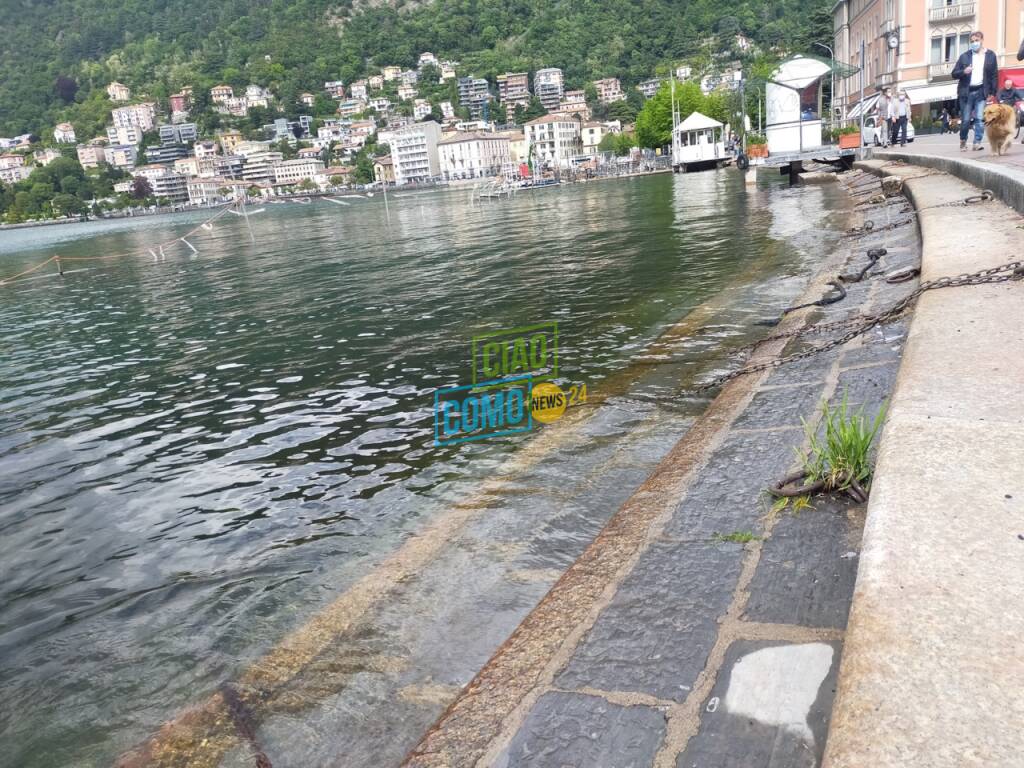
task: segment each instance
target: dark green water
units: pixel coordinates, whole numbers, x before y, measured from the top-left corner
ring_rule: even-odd
[[[105,765],[246,668],[429,523],[468,496],[541,433],[439,449],[433,445],[433,389],[469,382],[471,337],[490,330],[559,320],[561,376],[603,399],[585,428],[500,502],[428,573],[382,600],[357,633],[341,638],[331,653],[364,659],[316,690],[303,688],[304,706],[268,709],[259,726],[274,766],[393,764],[580,551],[707,403],[679,393],[688,380],[735,363],[732,351],[766,330],[754,324],[788,304],[819,261],[839,192],[829,189],[743,188],[739,174],[724,172],[601,182],[540,191],[474,208],[460,192],[392,196],[389,221],[380,198],[272,206],[252,219],[257,241],[251,245],[242,222],[229,216],[193,239],[199,258],[179,247],[162,264],[137,256],[71,267],[82,270],[0,288],[0,766]],[[84,256],[132,251],[191,228],[202,216],[190,216],[0,232],[0,277],[55,253]],[[721,305],[712,318],[639,373],[631,366],[664,330],[710,299]],[[252,765],[238,752],[225,756],[223,765]]]

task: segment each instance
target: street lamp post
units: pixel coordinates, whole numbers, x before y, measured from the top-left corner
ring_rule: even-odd
[[[812,43],[822,48],[829,52],[831,61],[831,75],[830,98],[830,125],[835,117],[834,103],[835,93],[835,57],[833,49],[827,45],[819,42]]]

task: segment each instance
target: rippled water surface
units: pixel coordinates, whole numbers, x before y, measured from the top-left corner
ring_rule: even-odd
[[[396,762],[707,404],[682,392],[694,378],[736,362],[731,355],[798,293],[820,259],[836,190],[767,186],[745,191],[739,173],[722,172],[599,182],[527,193],[474,208],[463,191],[392,195],[387,216],[381,198],[272,206],[252,219],[256,242],[250,243],[243,222],[229,215],[195,237],[197,259],[181,246],[156,265],[148,255],[73,264],[63,279],[50,275],[0,288],[0,764],[9,766],[106,765],[245,670],[407,546],[411,537],[447,519],[499,472],[505,479],[445,547],[360,609],[360,621],[319,649],[320,664],[290,671],[288,694],[267,693],[255,727],[272,765],[382,765]],[[563,381],[587,383],[592,401],[570,420],[514,438],[441,448],[433,447],[432,391],[470,379],[470,337],[486,331],[558,320]],[[52,255],[100,256],[135,251],[194,227],[204,214],[0,232],[0,278]],[[236,745],[180,764],[253,765],[250,754]],[[544,450],[544,462],[518,475],[505,462],[531,449]]]

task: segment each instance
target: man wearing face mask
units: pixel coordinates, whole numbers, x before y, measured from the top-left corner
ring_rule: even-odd
[[[983,47],[984,34],[978,30],[970,35],[970,49],[961,54],[952,72],[952,77],[958,81],[957,89],[961,115],[960,144],[961,151],[966,151],[970,120],[974,119],[974,135],[973,150],[981,150],[984,125],[983,111],[987,100],[994,99],[998,89],[997,76],[997,61],[994,52]]]
[[[891,136],[890,143],[894,144],[899,140],[900,145],[905,147],[907,142],[907,124],[910,117],[910,113],[911,103],[905,91],[899,93],[898,99],[890,101]]]

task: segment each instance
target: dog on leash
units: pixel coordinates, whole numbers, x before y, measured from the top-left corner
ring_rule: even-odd
[[[984,123],[986,127],[986,135],[992,151],[996,156],[1001,155],[1008,151],[1011,145],[1016,127],[1016,116],[1012,106],[1005,104],[988,104],[984,110]]]

